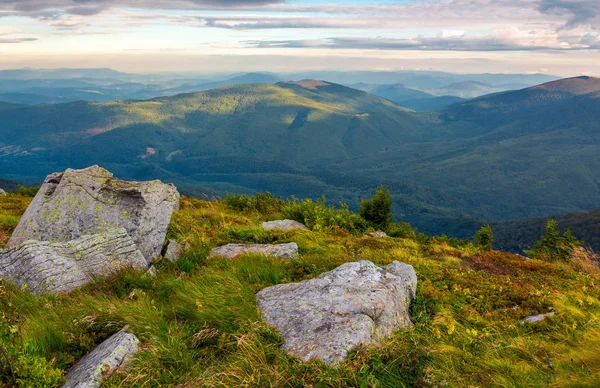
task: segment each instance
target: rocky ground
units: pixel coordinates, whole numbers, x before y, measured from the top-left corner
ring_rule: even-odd
[[[491,386],[596,386],[600,378],[600,270],[581,251],[568,263],[549,263],[495,251],[485,252],[466,242],[426,237],[394,238],[356,227],[355,218],[342,211],[325,211],[316,204],[252,203],[242,209],[233,201],[204,201],[182,197],[180,209],[174,212],[165,237],[176,254],[167,253],[167,246],[148,263],[154,271],[127,269],[98,278],[70,292],[37,295],[7,279],[0,283],[2,322],[0,344],[6,351],[0,375],[3,383],[40,387],[59,386],[74,375],[99,379],[105,387],[144,386],[217,387],[248,386],[352,386],[375,387],[430,386],[486,387]],[[0,247],[6,244],[31,199],[11,194],[0,198]],[[262,223],[307,213],[321,215],[303,223],[311,228],[263,227]],[[297,243],[298,253],[274,257],[272,246],[292,247]],[[241,253],[221,248],[227,244],[263,244]]]

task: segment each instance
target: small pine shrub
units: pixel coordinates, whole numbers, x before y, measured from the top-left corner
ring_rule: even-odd
[[[391,224],[393,220],[392,205],[392,198],[389,189],[385,186],[380,186],[374,195],[371,199],[365,199],[361,200],[359,213],[361,217],[377,226],[378,227],[383,229],[387,228],[389,224]]]
[[[561,235],[559,230],[557,221],[553,219],[548,219],[545,229],[545,235],[542,236],[539,241],[534,243],[532,249],[525,252],[529,257],[542,260],[551,261],[568,261],[576,248],[581,246],[584,244],[573,236],[570,230],[568,229]]]
[[[485,251],[491,251],[494,239],[493,231],[490,225],[486,224],[479,229],[476,233],[473,238],[476,246]]]
[[[54,388],[59,386],[65,382],[62,370],[56,368],[43,357],[33,356],[24,354],[19,356],[14,366],[17,386],[23,388]]]

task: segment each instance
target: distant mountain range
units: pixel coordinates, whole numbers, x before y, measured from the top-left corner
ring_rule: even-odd
[[[30,106],[0,103],[0,171],[5,179],[40,179],[49,172],[99,163],[125,178],[141,179],[158,178],[175,182],[188,192],[212,190],[217,193],[268,190],[276,194],[317,197],[325,195],[333,201],[344,200],[356,207],[360,198],[370,194],[377,185],[386,182],[394,193],[397,217],[410,221],[425,232],[468,237],[485,221],[499,221],[600,208],[600,80],[579,76],[517,91],[502,92],[456,103],[434,112],[418,113],[366,92],[325,81],[308,80],[273,84],[232,85],[206,91],[140,101],[90,102]]]

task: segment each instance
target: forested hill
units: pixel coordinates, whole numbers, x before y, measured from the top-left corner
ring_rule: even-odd
[[[565,214],[546,217],[497,223],[492,225],[492,227],[495,237],[495,248],[503,251],[520,253],[525,249],[530,249],[534,242],[538,241],[540,237],[544,234],[544,228],[548,219],[552,218],[556,220],[558,224],[558,229],[562,232],[570,229],[574,236],[581,240],[595,251],[600,253],[600,209],[590,211]]]

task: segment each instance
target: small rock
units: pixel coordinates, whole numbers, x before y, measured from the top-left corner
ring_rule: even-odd
[[[97,166],[93,166],[82,170],[67,169],[66,171],[49,175],[24,214],[6,246],[15,247],[27,240],[62,242],[70,241],[85,235],[93,234],[123,226],[137,245],[149,265],[161,252],[173,210],[179,209],[179,194],[173,185],[164,184],[159,181],[141,182],[134,182],[115,179],[111,173]]]
[[[184,252],[184,250],[181,244],[180,244],[176,241],[172,239],[171,239],[169,240],[168,240],[166,248],[163,255],[163,258],[171,262],[176,263],[180,255]]]
[[[380,238],[386,238],[390,237],[384,232],[380,231],[376,231],[374,232],[370,232],[365,234],[365,236],[369,237]]]
[[[278,220],[266,222],[262,223],[262,227],[267,230],[281,230],[285,231],[297,229],[308,230],[308,228],[303,224],[293,220],[286,219],[284,220]]]
[[[6,190],[5,192],[3,189],[0,189],[0,197],[3,196],[7,196]]]
[[[552,312],[551,312],[549,313],[542,314],[531,316],[529,316],[521,320],[521,324],[530,323],[534,323],[539,322],[543,320],[548,317],[552,316],[556,313]]]
[[[319,358],[329,364],[344,360],[350,351],[361,344],[369,344],[388,336],[399,329],[412,327],[409,314],[409,306],[416,293],[417,277],[412,266],[396,261],[386,267],[380,268],[368,260],[344,264],[316,278],[297,283],[281,284],[266,288],[257,293],[258,306],[262,312],[263,319],[278,330],[284,339],[282,349],[305,361],[314,358]]]
[[[110,376],[116,369],[125,365],[129,360],[133,354],[139,350],[139,342],[135,335],[121,331],[106,340],[84,357],[75,365],[69,371],[66,376],[67,381],[61,388],[99,388],[105,378]]]
[[[294,242],[290,243],[269,245],[271,244],[229,244],[212,249],[210,257],[222,257],[232,259],[249,253],[260,254],[280,258],[294,258],[298,256],[298,245]]]
[[[26,286],[29,291],[38,294],[69,292],[90,282],[98,276],[105,276],[116,272],[126,267],[132,267],[139,270],[147,268],[146,260],[124,228],[119,228],[94,235],[86,235],[72,241],[52,243],[47,241],[41,241],[29,240],[16,247],[0,251],[0,276],[16,284],[20,287]]]
[[[147,274],[152,277],[156,277],[157,275],[157,271],[154,265],[153,265],[147,270],[146,274]]]

